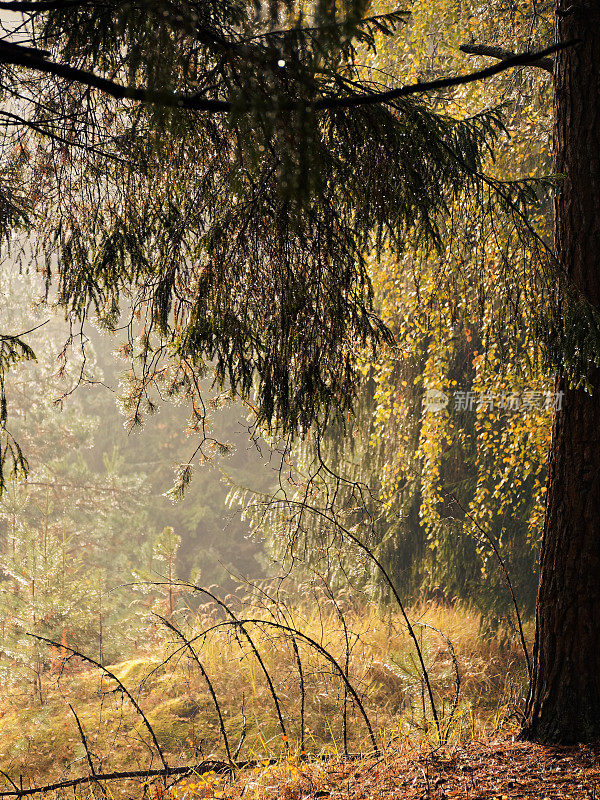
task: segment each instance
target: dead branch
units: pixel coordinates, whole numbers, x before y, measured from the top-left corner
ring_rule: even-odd
[[[371,723],[363,704],[356,690],[347,677],[343,668],[337,661],[323,646],[306,634],[289,625],[270,620],[254,618],[247,618],[241,619],[233,615],[230,619],[222,622],[212,628],[231,626],[237,629],[245,630],[247,625],[264,626],[279,630],[291,637],[296,637],[306,643],[322,655],[334,668],[341,678],[350,695],[354,701],[366,725],[373,748],[373,753],[379,756],[379,749]],[[190,645],[204,636],[208,632],[204,631],[189,640],[185,639]],[[252,641],[253,650],[259,659],[259,663],[264,663]],[[196,588],[193,583],[179,582],[180,585]],[[214,597],[207,589],[202,591]],[[187,643],[180,650],[187,649]]]
[[[292,644],[297,667],[299,676],[300,700],[300,752],[303,753],[305,748],[305,705],[306,697],[304,676],[304,672],[298,646],[294,635],[291,635]]]
[[[172,767],[167,766],[162,768],[142,770],[118,771],[107,773],[94,773],[63,781],[27,789],[17,787],[9,777],[5,776],[15,788],[14,790],[0,792],[0,797],[22,797],[49,792],[91,783],[133,779],[139,778],[143,779],[191,774],[200,775],[208,772],[225,773],[232,771],[232,767],[239,768],[257,766],[265,764],[265,760],[240,762],[232,765],[224,761],[216,760],[206,760],[197,765],[190,766]],[[268,763],[276,763],[276,759],[271,759]]]
[[[333,592],[330,587],[326,582],[324,578],[322,578],[324,589],[335,609],[343,629],[345,645],[345,652],[344,671],[347,678],[349,678],[350,654],[350,641],[348,629],[344,614],[337,601]],[[344,755],[348,755],[348,690],[344,683],[344,694],[342,720],[343,730],[342,728],[343,739]]]
[[[86,736],[78,716],[73,707],[69,702],[69,707],[76,721],[77,726],[79,731],[80,737],[84,747],[91,775],[95,775],[96,773],[93,763],[90,750],[89,749]]]
[[[240,733],[240,737],[234,755],[234,761],[238,758],[245,740],[247,732],[247,719],[244,712],[244,702],[245,698],[243,693],[242,696],[242,704],[241,709],[242,725],[242,729]]]
[[[201,775],[213,772],[217,774],[226,774],[238,770],[277,765],[281,760],[277,758],[265,758],[228,762],[216,759],[207,759],[195,765],[181,766],[141,770],[116,771],[112,772],[90,774],[66,780],[27,789],[19,788],[11,778],[4,772],[0,772],[15,789],[12,791],[0,791],[0,798],[23,797],[65,789],[96,782],[101,782],[156,778],[174,776]],[[302,756],[300,760],[304,762],[329,760],[333,756],[325,755]],[[363,753],[351,753],[345,758],[349,761],[357,761],[365,757]]]

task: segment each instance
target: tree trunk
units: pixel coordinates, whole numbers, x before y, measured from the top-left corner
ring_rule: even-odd
[[[600,377],[592,376],[594,394],[568,389],[563,378],[557,379],[557,391],[563,391],[562,408],[556,412],[550,457],[548,491],[541,561],[540,583],[537,603],[533,677],[524,730],[525,737],[541,742],[566,744],[600,739]],[[600,308],[600,0],[557,0],[557,41],[579,40],[578,44],[557,53],[555,69],[554,126],[555,169],[561,176],[555,199],[555,245],[559,264],[589,301]]]

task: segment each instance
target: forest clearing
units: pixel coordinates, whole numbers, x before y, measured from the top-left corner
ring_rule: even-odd
[[[111,797],[194,798],[248,798],[298,800],[309,798],[407,798],[411,800],[542,798],[596,798],[600,790],[600,753],[597,746],[543,747],[519,740],[519,711],[528,679],[517,638],[482,637],[480,617],[460,607],[441,607],[432,602],[411,610],[411,617],[448,632],[460,667],[460,699],[451,719],[445,708],[443,743],[423,715],[421,681],[399,616],[382,618],[375,607],[346,612],[347,625],[360,635],[352,649],[351,673],[375,730],[380,753],[373,757],[369,739],[354,708],[348,709],[348,752],[345,756],[340,679],[320,664],[307,662],[304,745],[299,730],[299,687],[294,661],[285,642],[269,640],[264,658],[286,716],[288,738],[281,734],[267,689],[249,652],[244,655],[231,635],[200,650],[203,664],[222,703],[223,718],[236,746],[244,730],[244,741],[234,760],[243,766],[229,772],[215,713],[197,666],[189,657],[163,663],[174,647],[156,630],[157,643],[148,653],[106,668],[128,687],[142,708],[171,767],[197,765],[195,771],[156,778],[143,778],[82,784],[43,794],[60,797],[72,791],[77,798],[97,797],[98,791]],[[104,673],[75,660],[64,663],[68,653],[56,648],[54,666],[47,678],[45,705],[22,712],[29,698],[18,691],[0,708],[0,768],[26,789],[71,781],[89,751],[98,774],[151,768],[146,753],[153,745],[139,717]],[[318,617],[306,607],[297,611],[303,630],[318,638],[325,630],[328,650],[343,662],[344,636],[333,608]],[[436,636],[427,646],[427,661],[436,692],[451,701],[455,686],[452,660],[445,643]]]

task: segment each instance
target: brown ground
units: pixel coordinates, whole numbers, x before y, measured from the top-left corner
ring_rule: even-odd
[[[600,799],[600,746],[546,747],[520,742],[506,736],[485,741],[474,741],[465,745],[447,746],[425,752],[421,750],[405,751],[377,760],[373,759],[357,763],[343,762],[316,769],[312,767],[276,767],[241,779],[239,784],[226,788],[221,796],[228,797],[293,800],[367,800],[400,798],[408,800],[511,800],[515,798],[554,798]],[[204,796],[215,796],[209,791]]]

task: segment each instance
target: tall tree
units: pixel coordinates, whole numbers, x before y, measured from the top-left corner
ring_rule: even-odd
[[[597,356],[586,387],[571,388],[564,371],[557,378],[557,390],[564,393],[562,408],[556,412],[553,431],[537,612],[533,680],[525,734],[538,741],[567,743],[600,739],[600,528],[600,378]],[[559,268],[593,309],[600,309],[600,101],[597,90],[600,73],[600,2],[559,0],[556,13],[558,41],[578,42],[558,54],[555,65],[554,123],[555,165],[559,178],[555,201],[555,245]]]

